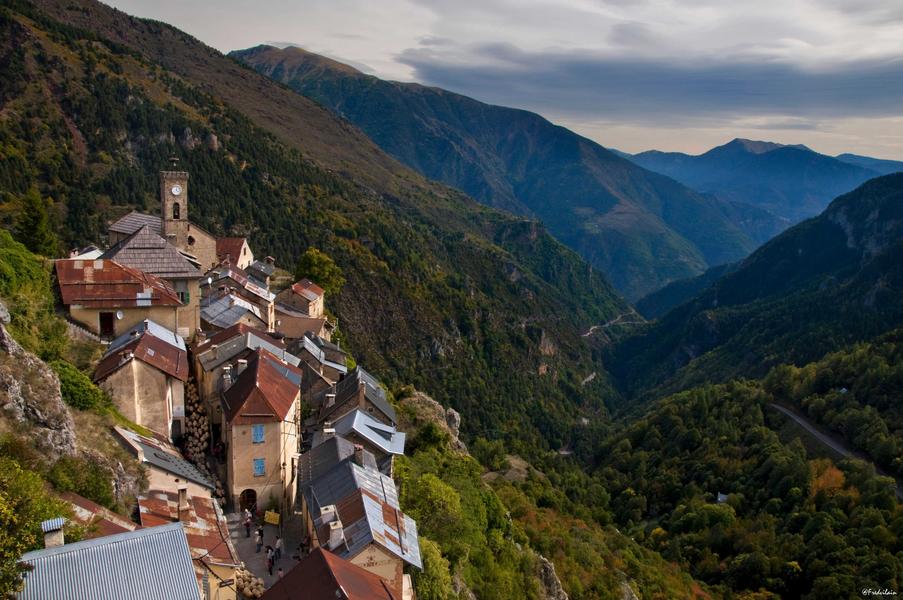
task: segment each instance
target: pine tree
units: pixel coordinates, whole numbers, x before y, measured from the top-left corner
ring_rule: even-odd
[[[40,255],[51,257],[57,255],[58,242],[57,238],[51,227],[46,202],[35,188],[31,188],[21,199],[21,207],[15,223],[15,231],[17,239],[33,252]]]

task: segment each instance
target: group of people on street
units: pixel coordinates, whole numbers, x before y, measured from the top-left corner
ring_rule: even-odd
[[[275,563],[282,558],[283,552],[283,541],[281,537],[277,535],[275,539],[274,545],[266,545],[267,569],[270,576],[272,576]],[[264,528],[260,524],[255,531],[256,553],[260,553],[264,545]],[[253,522],[253,515],[250,509],[246,508],[244,512],[244,524],[246,531],[246,537],[250,537],[250,533]],[[284,570],[280,567],[277,574],[281,578]]]

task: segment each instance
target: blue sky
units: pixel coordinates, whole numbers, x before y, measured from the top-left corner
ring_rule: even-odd
[[[263,43],[296,44],[382,77],[439,86],[489,102],[533,110],[607,146],[633,152],[651,148],[697,153],[736,137],[805,144],[824,153],[853,152],[903,160],[903,3],[899,0],[502,0],[259,0],[252,3],[236,0],[112,0],[113,5],[129,13],[167,21],[224,52]]]

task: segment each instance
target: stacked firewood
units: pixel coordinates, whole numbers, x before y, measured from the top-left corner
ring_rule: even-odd
[[[187,458],[198,466],[204,466],[210,439],[209,426],[206,412],[200,400],[195,382],[190,380],[187,387],[185,400],[186,410],[186,436],[185,453]]]
[[[261,597],[265,590],[264,583],[262,579],[255,576],[248,570],[243,568],[236,571],[235,580],[238,591],[246,598],[253,599],[257,599]]]

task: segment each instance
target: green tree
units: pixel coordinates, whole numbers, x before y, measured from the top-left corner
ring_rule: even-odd
[[[442,555],[438,544],[427,538],[421,537],[419,539],[423,570],[414,572],[414,586],[418,597],[422,600],[447,600],[454,596],[451,581],[451,576],[449,570],[449,562]]]
[[[15,225],[16,236],[28,249],[37,254],[51,257],[57,254],[58,240],[51,226],[46,201],[42,199],[36,188],[31,188],[21,199],[20,211],[17,217]]]
[[[65,504],[48,493],[42,480],[38,474],[24,469],[14,460],[8,457],[0,457],[0,532],[0,583],[0,598],[12,597],[20,588],[22,582],[21,575],[25,569],[18,559],[25,553],[40,546],[40,523],[44,520],[70,514]]]
[[[49,364],[57,374],[60,380],[60,389],[63,400],[69,405],[82,410],[98,408],[107,404],[107,398],[103,391],[99,388],[83,373],[70,363],[62,360],[54,360]]]
[[[335,294],[339,292],[344,284],[345,280],[341,269],[330,256],[316,248],[310,247],[302,254],[295,270],[296,279],[308,278],[319,285],[328,294]]]

